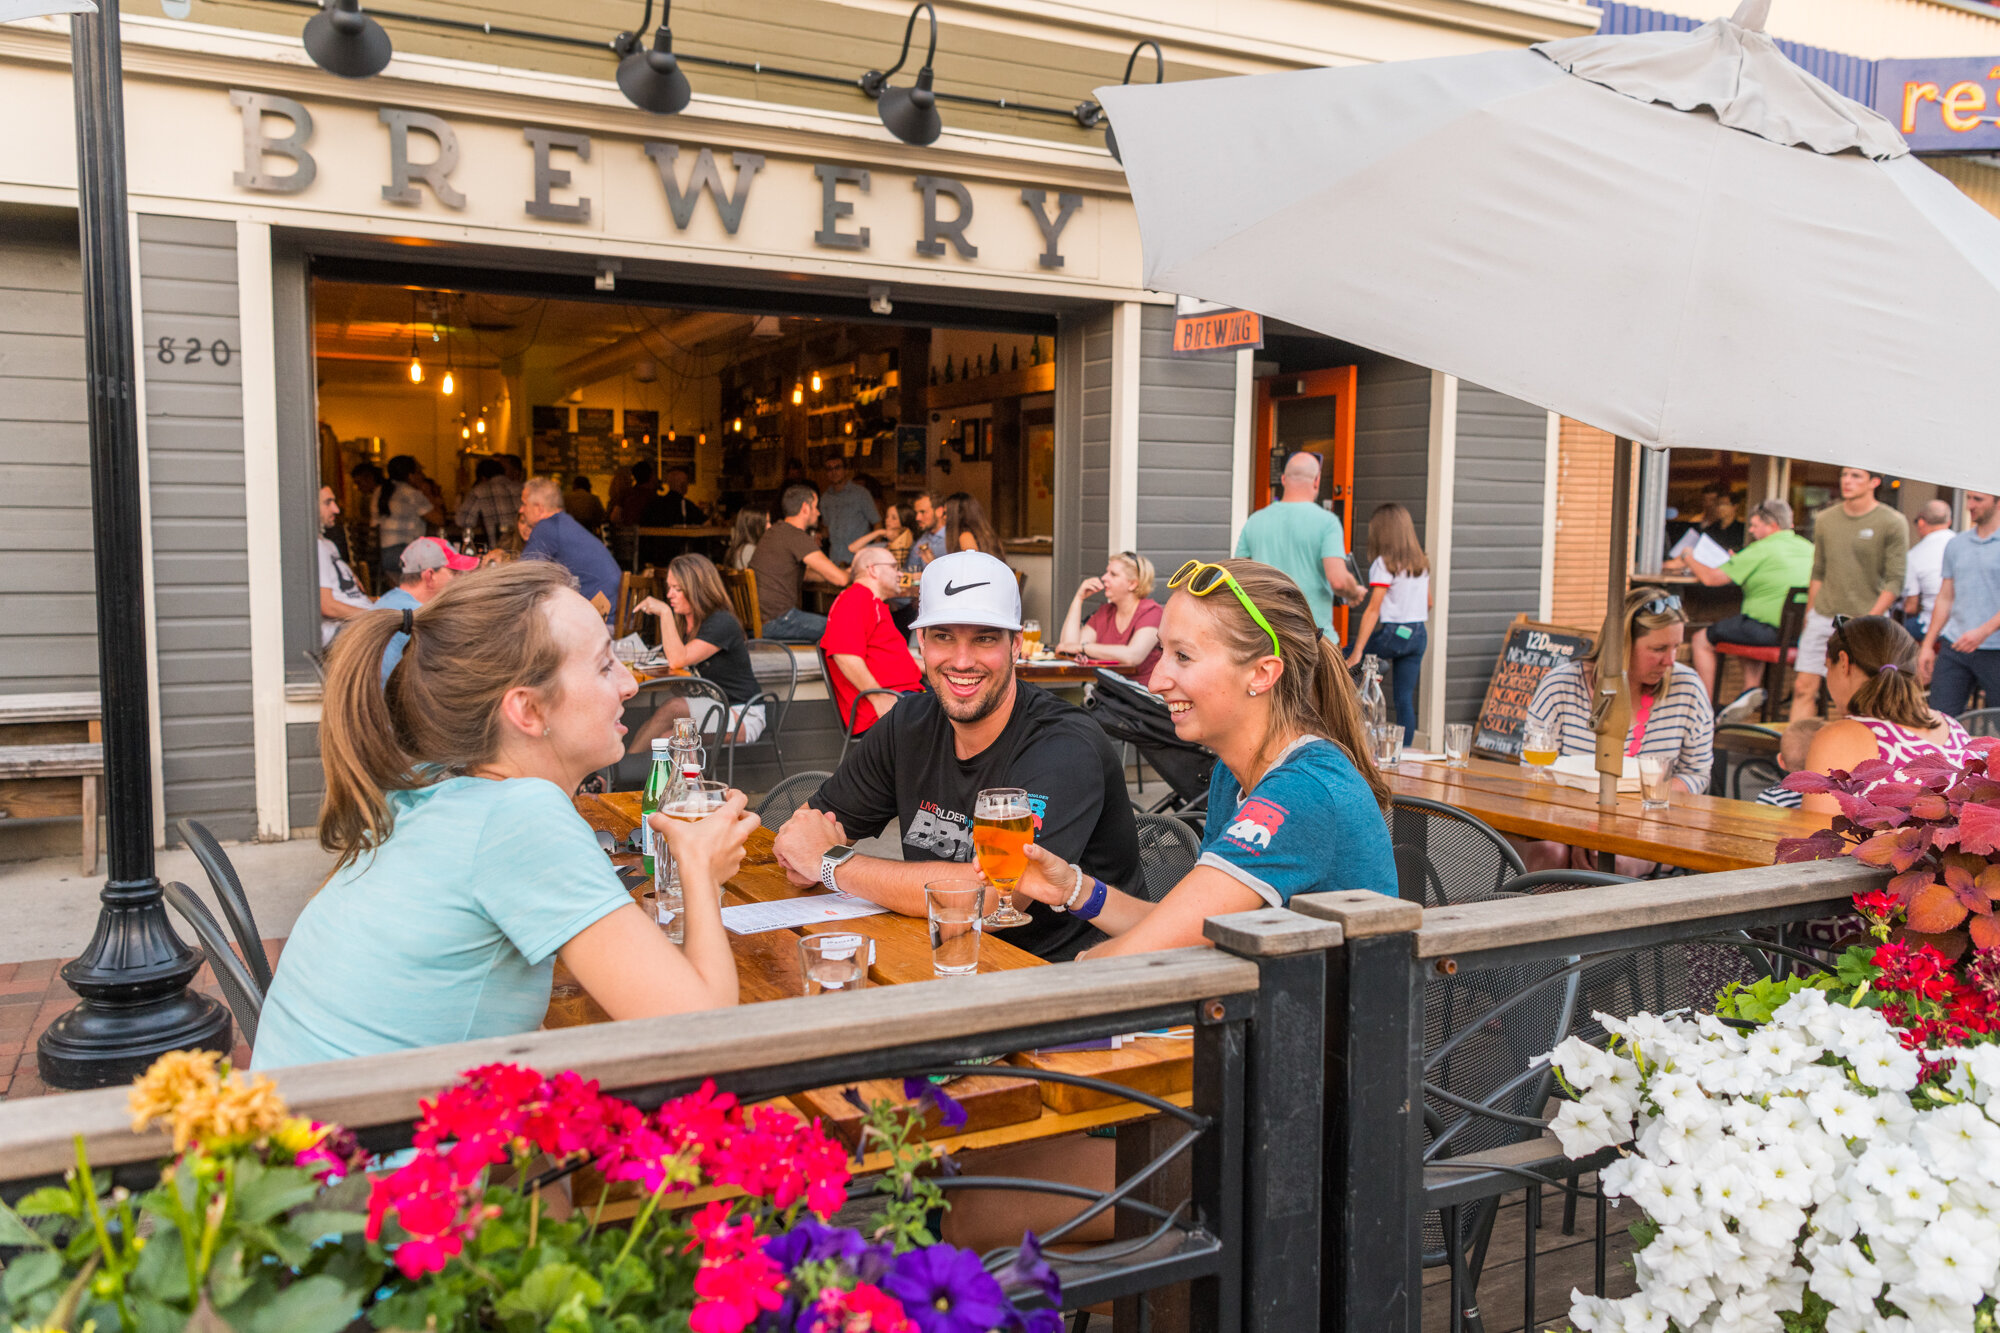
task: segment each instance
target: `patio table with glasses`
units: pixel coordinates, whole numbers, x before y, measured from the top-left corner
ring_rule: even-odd
[[[1805,836],[1827,825],[1827,816],[1721,797],[1673,792],[1667,809],[1641,810],[1639,794],[1620,794],[1616,810],[1600,809],[1596,793],[1533,776],[1523,766],[1473,757],[1465,768],[1407,758],[1385,772],[1394,794],[1440,801],[1470,813],[1503,832],[1537,840],[1554,840],[1604,855],[1622,855],[1706,873],[1774,864],[1780,839]]]
[[[966,1125],[948,1133],[931,1113],[929,1136],[945,1150],[955,1152],[1060,1136],[1151,1115],[1150,1109],[1099,1090],[1007,1076],[1008,1064],[997,1064],[993,1074],[956,1079],[947,1089],[968,1112]],[[814,933],[851,934],[873,941],[872,986],[933,981],[928,925],[922,920],[889,912],[807,927],[730,936],[744,1004],[804,995],[799,938]],[[1186,1106],[1192,1101],[1192,1040],[1177,1035],[1133,1038],[1117,1049],[1019,1053],[1007,1058],[1014,1065],[1103,1079]],[[817,896],[824,890],[793,886],[772,856],[773,834],[762,827],[751,834],[741,869],[725,886],[723,906]],[[640,792],[576,796],[575,806],[592,827],[610,832],[621,845],[639,822]],[[852,1146],[857,1140],[862,1114],[846,1096],[849,1084],[795,1094],[790,1101],[803,1113],[819,1116]],[[546,1027],[567,1027],[609,1021],[609,1017],[558,963]],[[1008,943],[1003,932],[988,932],[980,942],[979,973],[1045,966],[1044,961]],[[900,1081],[879,1079],[857,1089],[864,1100],[904,1101]],[[971,868],[940,863],[940,878],[966,875]],[[620,865],[637,865],[637,855],[615,856]]]

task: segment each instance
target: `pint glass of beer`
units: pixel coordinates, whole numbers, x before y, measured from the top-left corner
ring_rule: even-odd
[[[1025,789],[1001,788],[981,790],[976,798],[973,839],[976,860],[982,872],[999,891],[999,902],[995,911],[984,919],[986,929],[1002,929],[1028,923],[1032,919],[1013,905],[1013,893],[1026,867],[1025,846],[1034,838],[1035,820]]]

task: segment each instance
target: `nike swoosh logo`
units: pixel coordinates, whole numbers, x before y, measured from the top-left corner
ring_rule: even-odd
[[[976,588],[989,585],[990,581],[981,581],[981,582],[964,585],[955,585],[948,582],[944,589],[944,595],[950,596]]]

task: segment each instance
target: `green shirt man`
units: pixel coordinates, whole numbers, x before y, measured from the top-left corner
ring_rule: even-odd
[[[1781,622],[1785,597],[1792,588],[1809,585],[1814,557],[1814,544],[1787,528],[1752,542],[1718,568],[1742,589],[1741,615],[1775,627]]]
[[[1273,566],[1293,579],[1303,593],[1318,626],[1337,642],[1332,621],[1335,591],[1355,597],[1361,591],[1345,563],[1346,544],[1341,519],[1318,504],[1320,461],[1314,453],[1294,453],[1287,461],[1282,477],[1282,498],[1251,515],[1242,528],[1234,555]]]

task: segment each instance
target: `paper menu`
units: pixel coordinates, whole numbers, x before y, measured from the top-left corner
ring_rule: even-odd
[[[1595,755],[1563,755],[1553,765],[1555,780],[1562,785],[1595,792],[1599,787]],[[1641,790],[1636,757],[1629,756],[1624,757],[1617,789],[1620,793],[1635,793]]]
[[[1716,568],[1727,562],[1730,556],[1728,551],[1698,529],[1689,529],[1674,545],[1668,553],[1669,560],[1691,554],[1694,560],[1709,568]]]
[[[736,935],[750,935],[884,913],[887,909],[877,904],[842,893],[743,904],[721,908],[721,917],[726,929]]]

